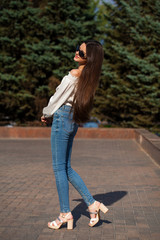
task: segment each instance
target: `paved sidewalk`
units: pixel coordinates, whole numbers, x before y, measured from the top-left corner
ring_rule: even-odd
[[[103,240],[160,240],[160,169],[139,146],[134,140],[107,140],[76,139],[74,143],[72,158],[72,166],[81,176],[96,200],[101,201],[108,206],[109,210],[108,214],[101,214],[101,220],[95,228],[88,228],[89,216],[86,210],[86,206],[74,188],[70,185],[70,202],[72,211],[74,218],[74,229],[71,231],[67,231],[65,226],[56,231],[47,228],[47,221],[55,219],[59,212],[58,198],[52,168],[51,160],[50,143],[49,139],[34,140],[30,139],[26,140],[6,140],[0,139],[0,189],[1,193],[0,208],[0,239],[3,240]]]

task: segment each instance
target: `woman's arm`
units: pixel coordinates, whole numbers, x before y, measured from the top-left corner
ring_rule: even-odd
[[[50,98],[48,105],[44,108],[43,109],[43,117],[42,119],[51,117],[58,108],[63,105],[70,96],[72,93],[75,87],[75,77],[70,75],[65,76],[62,81],[60,85],[58,86],[56,91],[54,95]]]

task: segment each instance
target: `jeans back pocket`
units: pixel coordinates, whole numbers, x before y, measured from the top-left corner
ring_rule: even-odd
[[[75,123],[74,123],[72,118],[72,114],[68,114],[70,113],[61,115],[62,122],[62,126],[65,131],[69,133],[72,133],[74,130]]]

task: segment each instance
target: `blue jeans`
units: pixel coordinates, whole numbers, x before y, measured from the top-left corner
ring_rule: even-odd
[[[69,197],[69,185],[68,180],[72,184],[82,197],[87,205],[88,206],[94,203],[94,199],[88,190],[85,184],[81,178],[71,167],[71,155],[74,136],[75,136],[78,129],[78,125],[72,120],[73,116],[73,112],[70,112],[71,106],[64,105],[58,109],[54,114],[51,133],[51,138],[52,158],[53,168],[55,176],[57,189],[59,198],[60,206],[60,212],[70,212]]]

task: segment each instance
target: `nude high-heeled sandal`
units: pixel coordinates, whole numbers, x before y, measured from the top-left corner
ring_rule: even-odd
[[[64,224],[67,223],[67,228],[68,230],[72,230],[73,228],[73,219],[69,219],[67,218],[70,214],[69,212],[66,216],[62,215],[60,215],[61,219],[59,217],[56,219],[58,219],[60,223],[58,224],[57,225],[56,221],[48,222],[48,226],[49,228],[57,230],[58,229]]]
[[[96,226],[95,225],[99,222],[100,218],[100,209],[103,213],[107,213],[109,209],[102,203],[100,203],[99,207],[95,206],[95,211],[93,212],[89,211],[90,214],[94,214],[97,216],[95,218],[91,218],[89,224],[90,227]],[[95,205],[95,202],[94,203]]]

